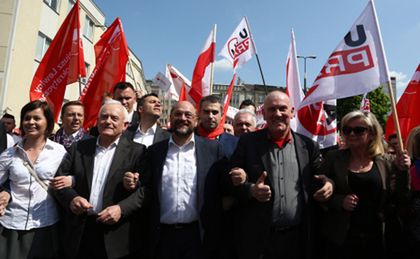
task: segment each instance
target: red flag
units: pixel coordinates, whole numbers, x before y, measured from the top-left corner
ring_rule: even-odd
[[[54,113],[55,122],[58,119],[66,88],[66,85],[77,81],[78,76],[85,77],[86,75],[82,42],[80,35],[79,6],[78,0],[69,13],[55,36],[36,71],[30,89],[30,101],[41,99],[48,102]]]
[[[81,100],[85,107],[85,115],[84,128],[94,127],[101,104],[103,94],[107,92],[112,92],[114,85],[119,82],[125,81],[126,73],[126,65],[128,61],[128,57],[129,53],[127,44],[121,22],[118,17],[102,35],[100,40],[95,45],[96,65],[81,95]]]
[[[404,141],[406,140],[411,129],[419,125],[420,125],[420,115],[417,106],[420,102],[420,64],[416,70],[411,80],[408,85],[403,94],[398,101],[396,106],[397,110],[399,125],[400,123],[401,135]],[[396,132],[392,113],[391,113],[386,123],[386,139],[390,135]]]
[[[179,100],[177,101],[186,101],[187,99],[186,88],[185,83],[184,83],[181,88],[180,94],[179,96]]]
[[[209,35],[204,46],[200,55],[197,60],[195,68],[193,73],[191,89],[190,88],[189,94],[196,104],[200,103],[201,98],[210,94],[211,82],[211,67],[214,61],[215,51],[215,47],[216,25]]]

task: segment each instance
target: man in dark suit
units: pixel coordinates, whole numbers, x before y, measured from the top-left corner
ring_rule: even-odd
[[[0,124],[0,153],[4,151],[7,147],[8,146],[7,139],[7,134],[5,126],[1,123]]]
[[[127,109],[129,126],[137,124],[139,119],[138,114],[135,109],[137,97],[136,92],[133,85],[131,83],[127,82],[119,82],[114,86],[113,91],[113,99],[117,100],[118,101]]]
[[[197,130],[198,135],[205,138],[218,140],[223,149],[225,155],[226,155],[229,159],[236,147],[238,140],[238,138],[230,134],[224,132],[223,126],[224,125],[220,126],[221,120],[223,113],[223,106],[219,98],[215,95],[204,96],[200,101],[199,114],[199,124]]]
[[[295,112],[286,93],[279,91],[274,91],[267,95],[264,104],[263,116],[267,123],[267,128],[259,131],[246,134],[241,137],[231,160],[233,168],[229,171],[234,186],[231,190],[238,200],[239,205],[235,214],[235,240],[236,252],[239,259],[304,258],[311,257],[311,228],[313,224],[311,214],[314,204],[314,198],[321,201],[327,199],[332,193],[332,183],[325,176],[316,176],[321,160],[318,145],[308,138],[291,131],[289,123]],[[315,192],[318,186],[323,187]]]
[[[190,259],[202,258],[202,238],[204,233],[202,224],[207,215],[201,214],[204,201],[204,188],[207,176],[213,164],[221,158],[223,154],[218,142],[205,139],[194,134],[194,128],[197,123],[197,117],[195,109],[191,103],[184,101],[176,104],[172,109],[170,115],[172,134],[169,140],[165,140],[148,147],[148,165],[151,171],[151,185],[152,197],[150,219],[151,234],[150,238],[151,258],[157,258],[161,259],[170,258]]]
[[[131,258],[137,249],[145,249],[139,241],[139,232],[134,227],[136,223],[135,213],[143,206],[147,191],[144,186],[138,188],[134,191],[127,191],[123,186],[122,181],[124,173],[128,171],[143,172],[142,166],[144,161],[146,147],[128,140],[122,136],[122,132],[127,126],[127,111],[118,101],[110,100],[103,105],[98,116],[98,123],[99,137],[91,138],[77,142],[69,149],[69,154],[64,160],[57,173],[58,176],[72,175],[74,180],[72,187],[56,191],[57,199],[66,211],[63,221],[64,231],[62,235],[65,239],[63,250],[67,258]],[[141,175],[142,179],[148,176]]]
[[[138,99],[137,104],[137,111],[139,119],[139,123],[133,125],[128,128],[124,133],[127,137],[129,139],[141,144],[146,145],[146,147],[163,140],[169,138],[170,133],[160,127],[157,122],[162,114],[162,107],[161,102],[156,94],[151,93],[144,95]]]

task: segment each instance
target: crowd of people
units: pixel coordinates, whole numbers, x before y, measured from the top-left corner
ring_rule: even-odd
[[[72,100],[63,105],[61,113],[61,126],[56,132],[52,111],[45,101],[30,102],[21,109],[19,129],[12,115],[4,114],[0,125],[0,258],[133,258],[172,259],[220,258],[225,259],[324,258],[419,258],[420,230],[420,126],[412,130],[407,142],[407,150],[384,143],[382,128],[372,113],[353,111],[342,118],[340,130],[344,145],[324,153],[314,141],[291,130],[290,123],[294,116],[294,110],[286,93],[278,90],[268,93],[264,101],[263,114],[267,126],[263,129],[256,130],[255,105],[249,101],[244,102],[230,124],[222,125],[223,105],[217,96],[211,95],[202,98],[197,108],[187,101],[178,102],[170,109],[169,128],[159,124],[163,105],[154,93],[138,97],[131,83],[121,82],[114,87],[113,99],[105,100],[98,114],[97,125],[89,131],[83,130],[84,112],[83,104]]]

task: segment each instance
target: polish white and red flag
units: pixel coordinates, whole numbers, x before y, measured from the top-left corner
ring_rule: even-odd
[[[215,48],[216,28],[216,24],[210,33],[202,50],[197,60],[195,68],[193,74],[191,88],[188,92],[189,96],[193,99],[196,104],[198,104],[202,98],[210,94],[211,88],[212,67],[214,63],[215,55]]]
[[[296,111],[304,97],[303,91],[301,87],[300,80],[298,64],[296,50],[296,46],[294,32],[292,28],[291,33],[291,39],[288,56],[287,55],[286,70],[286,92],[290,99],[291,104],[296,110]],[[297,125],[298,121],[296,116],[291,120],[290,125],[292,130],[295,131],[297,130]]]
[[[322,101],[331,100],[353,96],[369,92],[389,81],[388,67],[382,42],[380,30],[376,15],[374,3],[370,0],[361,15],[360,15],[344,38],[329,57],[326,63],[317,77],[306,97],[301,103],[301,107]]]
[[[173,66],[169,64],[167,64],[166,69],[166,77],[169,81],[170,82],[170,86],[165,96],[166,99],[170,99],[178,101],[188,100],[194,104],[195,103],[193,99],[187,94],[190,91],[191,87],[191,81],[188,79],[180,72]]]
[[[400,97],[396,106],[401,133],[403,140],[407,140],[410,131],[415,127],[420,125],[420,113],[417,106],[420,102],[420,66],[419,64],[416,70],[404,92],[401,97]],[[393,114],[391,113],[387,120],[385,133],[387,139],[389,135],[396,133],[395,126],[393,118]]]
[[[80,23],[79,16],[80,10],[79,1],[76,2],[57,32],[48,49],[41,61],[36,71],[30,87],[30,100],[32,101],[40,99],[48,102],[53,111],[56,123],[58,120],[67,85],[76,82],[79,77],[86,77],[86,72],[82,42],[80,35]]]
[[[364,112],[368,112],[372,111],[370,109],[370,101],[367,97],[367,93],[365,93],[362,98],[360,109],[360,110]]]
[[[248,22],[246,17],[244,17],[236,28],[232,34],[228,39],[226,43],[218,55],[223,57],[232,63],[234,69],[250,60],[252,56],[256,54],[256,47],[252,37],[251,32],[249,28]]]

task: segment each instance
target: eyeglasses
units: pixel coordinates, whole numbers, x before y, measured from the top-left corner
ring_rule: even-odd
[[[343,131],[344,135],[350,135],[352,131],[355,135],[359,136],[365,133],[368,129],[368,128],[360,126],[355,126],[357,127],[343,127],[342,129],[342,133]]]

